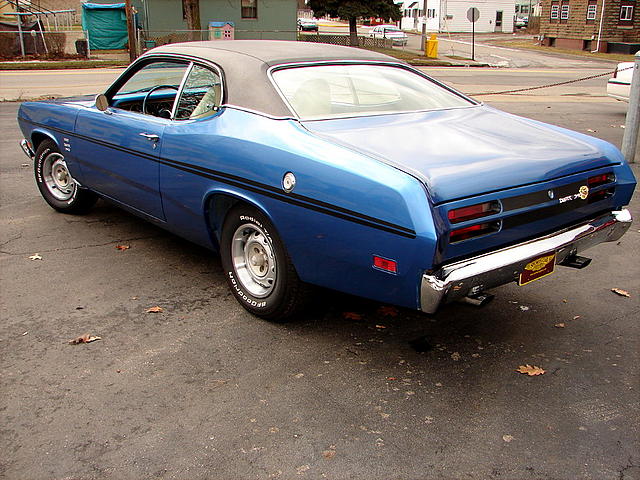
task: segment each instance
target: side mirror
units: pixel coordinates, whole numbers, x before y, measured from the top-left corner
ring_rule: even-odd
[[[104,112],[108,110],[109,105],[107,97],[104,94],[100,94],[96,96],[95,101],[96,108],[100,111]]]

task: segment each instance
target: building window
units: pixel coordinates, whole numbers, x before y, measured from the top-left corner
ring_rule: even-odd
[[[633,19],[633,6],[631,5],[623,5],[622,7],[621,5],[620,16],[620,21],[632,21]]]
[[[593,23],[597,16],[597,0],[589,0],[589,3],[587,7],[587,13],[586,17],[587,23]]]
[[[257,0],[241,0],[241,18],[246,19],[257,19]]]
[[[560,12],[560,22],[563,23],[567,23],[569,16],[570,9],[569,2],[568,0],[562,0],[562,2]]]
[[[557,21],[559,18],[559,11],[560,9],[559,4],[556,0],[555,2],[552,2],[551,8],[550,19],[553,23],[553,21]]]

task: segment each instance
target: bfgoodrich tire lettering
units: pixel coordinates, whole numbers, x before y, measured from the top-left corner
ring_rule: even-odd
[[[221,259],[229,287],[240,304],[251,313],[262,318],[274,321],[285,321],[290,318],[302,308],[307,298],[308,286],[300,281],[282,242],[273,226],[266,216],[257,210],[247,206],[240,206],[232,209],[226,217],[221,233]]]
[[[45,200],[52,208],[65,213],[86,213],[95,203],[98,197],[91,191],[81,188],[69,173],[63,156],[54,141],[44,140],[39,145],[35,155],[34,164],[34,171],[36,183],[41,194]]]

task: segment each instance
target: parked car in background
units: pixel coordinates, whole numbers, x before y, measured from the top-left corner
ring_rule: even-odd
[[[99,197],[220,254],[224,275],[235,298],[246,310],[266,319],[283,320],[300,310],[312,284],[433,314],[444,303],[461,300],[483,305],[490,297],[486,290],[513,281],[523,286],[552,274],[559,265],[581,269],[590,262],[580,253],[598,243],[617,241],[631,225],[631,216],[624,206],[629,203],[636,181],[624,157],[612,144],[583,134],[501,112],[472,99],[392,57],[361,49],[305,42],[237,40],[167,44],[148,51],[127,68],[103,95],[21,103],[18,115],[23,150],[34,162],[35,182],[45,201],[57,211],[72,214],[87,212]],[[45,216],[42,221],[58,222],[64,231],[65,219]]]
[[[515,20],[515,27],[518,28],[526,28],[528,25],[528,16],[517,16]]]
[[[298,18],[297,22],[299,31],[314,31],[318,32],[319,29],[317,20],[313,19],[305,18]]]
[[[618,64],[612,78],[609,79],[607,85],[607,94],[611,97],[621,101],[629,102],[630,88],[634,70],[634,62],[624,62]]]
[[[407,34],[394,25],[379,25],[372,28],[369,33],[369,36],[375,38],[381,38],[390,39],[393,41],[393,45],[400,46],[407,46],[408,38]]]

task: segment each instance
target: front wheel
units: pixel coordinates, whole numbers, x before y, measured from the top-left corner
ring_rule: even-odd
[[[302,308],[306,300],[308,288],[299,278],[279,236],[268,218],[260,212],[247,206],[234,207],[228,214],[222,229],[220,250],[221,260],[230,289],[241,305],[251,313],[265,319],[275,321],[286,321]]]
[[[64,156],[60,152],[56,144],[51,140],[45,140],[40,143],[36,151],[34,163],[34,171],[36,183],[44,199],[52,208],[65,213],[86,213],[95,203],[98,197],[91,191],[81,188],[71,175],[67,167]]]

